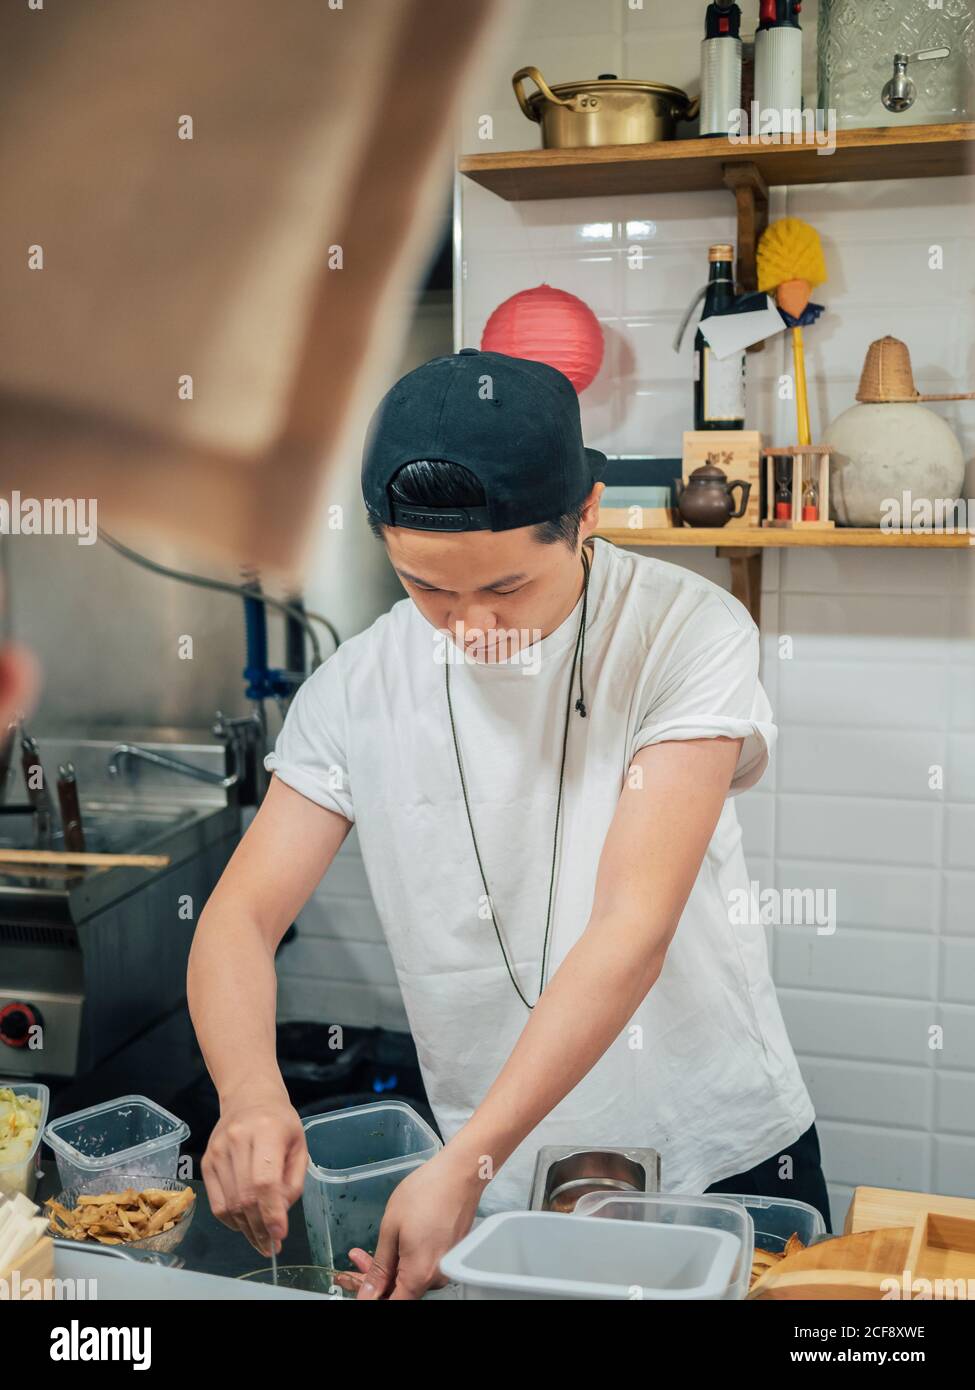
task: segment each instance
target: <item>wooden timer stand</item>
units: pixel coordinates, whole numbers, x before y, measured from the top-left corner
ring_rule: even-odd
[[[835,523],[829,519],[829,467],[831,446],[812,444],[763,449],[766,478],[764,513],[761,526],[785,529],[834,529]],[[776,472],[777,460],[787,460],[790,476],[791,513],[787,516],[779,515],[776,500],[777,481]],[[808,498],[815,497],[815,502],[811,505]]]

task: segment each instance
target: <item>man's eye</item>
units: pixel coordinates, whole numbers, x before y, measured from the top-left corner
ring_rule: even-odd
[[[505,590],[496,589],[490,591],[499,596],[507,596],[512,595],[520,591],[525,585],[520,585],[514,588]]]

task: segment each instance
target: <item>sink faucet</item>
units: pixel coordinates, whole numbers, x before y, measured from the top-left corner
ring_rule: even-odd
[[[140,760],[205,783],[223,788],[229,788],[237,784],[240,775],[236,767],[233,772],[225,776],[158,752],[140,746],[127,743],[120,743],[113,748],[108,764],[109,776],[116,777],[120,775],[122,763],[128,760]]]

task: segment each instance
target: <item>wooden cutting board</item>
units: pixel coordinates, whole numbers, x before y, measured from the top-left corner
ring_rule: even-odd
[[[879,1299],[891,1292],[890,1278],[901,1284],[907,1274],[910,1281],[909,1290],[915,1292],[913,1280],[930,1281],[933,1297],[964,1298],[975,1284],[975,1219],[936,1212],[920,1212],[912,1224],[862,1231],[812,1245],[775,1264],[752,1286],[748,1299]],[[934,1281],[958,1281],[954,1288],[938,1292]]]
[[[844,1233],[851,1234],[866,1230],[909,1225],[913,1227],[921,1214],[932,1212],[975,1220],[975,1199],[944,1195],[865,1186],[855,1188],[844,1225]]]
[[[879,1298],[882,1292],[880,1285],[884,1278],[901,1277],[914,1235],[914,1227],[895,1227],[847,1235],[810,1246],[777,1263],[758,1280],[749,1292],[748,1299],[777,1298]]]

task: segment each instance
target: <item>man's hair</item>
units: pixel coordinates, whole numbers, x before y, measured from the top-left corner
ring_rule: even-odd
[[[446,509],[485,506],[486,500],[482,485],[473,473],[464,466],[446,460],[418,460],[404,465],[396,474],[389,487],[395,502],[416,506]],[[584,505],[584,501],[559,517],[534,525],[534,538],[542,544],[564,543],[573,551],[577,543]],[[370,528],[377,539],[383,539],[383,522],[370,511],[368,518]]]

